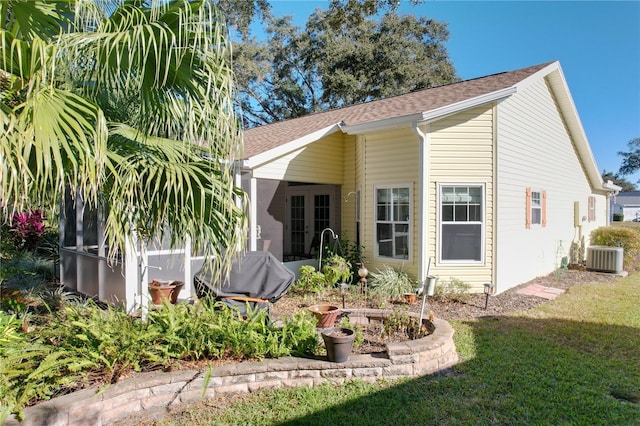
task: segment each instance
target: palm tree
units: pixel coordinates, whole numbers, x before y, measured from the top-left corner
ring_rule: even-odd
[[[161,237],[170,231],[172,245],[189,236],[195,251],[203,253],[215,270],[224,271],[246,238],[243,193],[234,184],[232,167],[241,149],[240,127],[232,108],[233,82],[226,25],[215,7],[207,0],[94,1],[4,0],[0,3],[0,118],[0,205],[6,218],[14,211],[26,208],[35,201],[53,211],[66,190],[92,206],[107,205],[105,236],[112,257],[136,238]]]

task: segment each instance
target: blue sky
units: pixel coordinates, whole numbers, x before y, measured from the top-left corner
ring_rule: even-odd
[[[466,79],[507,71],[556,60],[560,63],[599,169],[616,172],[623,160],[616,152],[627,150],[627,141],[640,136],[640,1],[445,1],[429,0],[416,7],[406,0],[401,2],[399,12],[432,18],[449,24],[450,38],[446,45],[451,59],[460,77]],[[296,24],[303,26],[311,13],[317,8],[326,8],[329,2],[325,0],[269,0],[275,16],[292,15]],[[626,178],[634,183],[640,180],[640,172]]]

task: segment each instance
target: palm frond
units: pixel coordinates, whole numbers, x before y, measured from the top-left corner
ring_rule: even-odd
[[[3,127],[0,152],[0,209],[17,209],[45,196],[51,207],[67,186],[84,201],[95,204],[100,198],[109,205],[106,223],[106,235],[113,253],[140,235],[151,237],[170,232],[173,245],[189,236],[197,249],[221,266],[243,245],[246,235],[243,192],[234,186],[232,165],[242,150],[240,127],[232,106],[234,87],[226,25],[218,10],[207,0],[155,0],[140,2],[98,0],[55,4],[41,0],[9,0],[0,4],[1,71],[12,87],[0,90],[0,121]],[[9,105],[5,99],[19,93],[20,103]],[[30,13],[37,21],[27,19]]]

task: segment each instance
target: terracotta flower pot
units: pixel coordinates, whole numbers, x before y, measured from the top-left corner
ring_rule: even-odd
[[[317,321],[317,328],[324,328],[333,327],[340,311],[339,307],[331,305],[315,305],[308,308],[311,313],[316,317]]]
[[[173,304],[177,303],[178,299],[178,296],[180,292],[183,288],[184,286],[184,282],[182,281],[173,281],[174,289],[171,293],[170,298],[170,302]]]
[[[355,334],[353,330],[346,328],[334,327],[323,330],[321,333],[324,341],[328,359],[330,361],[339,363],[347,361],[352,348],[355,337]]]
[[[161,304],[166,300],[173,304],[177,302],[179,293],[184,286],[184,282],[180,281],[164,281],[154,280],[148,285],[149,294],[153,303],[157,305]]]
[[[408,304],[415,304],[417,299],[417,295],[414,293],[404,293],[404,297]]]

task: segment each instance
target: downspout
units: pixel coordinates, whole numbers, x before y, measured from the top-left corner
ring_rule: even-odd
[[[498,169],[498,105],[500,101],[496,101],[493,107],[492,122],[493,127],[492,131],[493,141],[492,145],[493,149],[492,168],[492,197],[493,201],[492,210],[492,222],[491,226],[492,230],[492,238],[491,275],[491,284],[493,284],[493,291],[497,293],[498,277],[498,264],[497,266],[498,250],[499,246],[498,241],[497,222],[499,218],[498,200],[499,194]],[[486,243],[486,229],[485,231],[485,245]]]
[[[418,219],[418,234],[419,238],[418,245],[418,255],[420,260],[418,266],[418,278],[421,283],[426,279],[428,257],[428,239],[426,233],[428,229],[428,176],[429,172],[428,161],[428,140],[427,136],[428,130],[428,125],[425,125],[425,130],[423,131],[415,120],[412,125],[412,129],[418,137],[419,147],[419,171],[418,194],[418,206],[419,210]]]
[[[605,225],[609,227],[613,219],[612,196],[615,201],[615,197],[623,188],[617,185],[616,185],[610,180],[609,180],[603,184],[602,187],[607,190],[607,194],[606,199],[607,200],[606,207],[606,221]]]

